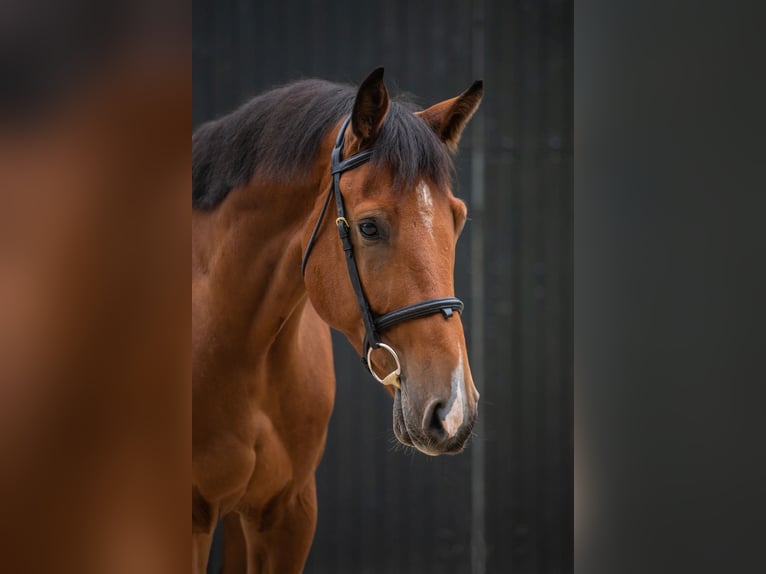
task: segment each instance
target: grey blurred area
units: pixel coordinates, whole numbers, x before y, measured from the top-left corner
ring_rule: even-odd
[[[766,268],[764,159],[766,122],[764,67],[766,4],[749,1],[616,2],[577,2],[575,116],[577,130],[575,272],[576,433],[577,487],[576,569],[591,574],[766,572],[763,541],[766,506],[766,457],[764,453],[764,343]]]
[[[170,484],[188,484],[188,457],[191,408],[188,398],[188,306],[183,296],[188,288],[188,274],[183,266],[190,245],[188,203],[183,201],[189,176],[188,119],[191,112],[190,9],[175,0],[99,2],[95,0],[0,0],[0,470],[0,553],[3,572],[113,573],[122,572],[172,572],[179,553],[173,550],[172,533],[186,532],[188,504],[177,504],[183,490]]]
[[[52,109],[96,77],[106,76],[128,54],[152,54],[156,57],[187,49],[190,23],[190,11],[181,0],[149,0],[101,2],[97,0],[75,0],[64,2],[53,0],[3,0],[0,4],[0,121],[7,123],[45,120]]]
[[[572,572],[573,508],[572,322],[573,128],[573,5],[568,1],[516,2],[497,0],[394,1],[340,0],[332,2],[193,0],[193,126],[223,114],[265,89],[307,76],[357,84],[376,66],[385,66],[389,91],[411,93],[422,107],[457,95],[478,79],[485,80],[485,100],[463,136],[456,162],[455,194],[468,202],[469,221],[457,248],[456,295],[466,301],[465,322],[473,377],[481,394],[479,423],[468,449],[455,457],[430,458],[398,447],[392,434],[390,399],[369,376],[346,340],[334,333],[338,387],[326,452],[318,473],[319,524],[305,572],[310,574],[561,573]],[[218,572],[221,535],[217,535],[209,572]]]

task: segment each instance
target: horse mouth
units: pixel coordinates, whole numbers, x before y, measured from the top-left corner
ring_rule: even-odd
[[[398,441],[402,444],[409,447],[416,447],[413,443],[412,438],[407,428],[401,402],[401,390],[397,389],[395,394],[393,408],[393,427],[394,433]]]
[[[463,451],[468,441],[470,434],[470,428],[446,443],[436,444],[425,436],[417,429],[409,429],[402,404],[401,392],[398,388],[394,397],[393,414],[393,427],[394,433],[397,439],[402,445],[414,448],[424,454],[431,456],[438,456],[444,454],[454,455]]]

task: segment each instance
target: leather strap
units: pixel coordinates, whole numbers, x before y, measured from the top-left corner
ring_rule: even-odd
[[[362,288],[357,265],[354,258],[353,247],[350,236],[350,230],[345,221],[339,218],[337,225],[339,234],[346,256],[346,260],[350,279],[357,298],[360,309],[361,315],[365,328],[365,334],[364,355],[369,347],[377,348],[380,342],[380,339],[370,307]]]
[[[353,169],[369,161],[373,153],[372,148],[361,152],[332,166],[331,173],[333,175],[339,175],[346,171]]]
[[[331,187],[327,194],[321,211],[310,237],[305,251],[302,258],[301,267],[301,272],[302,276],[305,276],[305,270],[308,259],[315,242],[319,230],[329,203],[330,199],[333,195],[333,188]]]
[[[382,331],[394,325],[404,321],[429,315],[440,312],[447,318],[451,317],[454,309],[461,314],[464,308],[463,302],[456,298],[440,298],[418,303],[397,309],[375,319],[374,324],[377,330]]]

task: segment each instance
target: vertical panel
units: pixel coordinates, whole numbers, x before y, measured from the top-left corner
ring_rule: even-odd
[[[485,325],[488,333],[486,346],[488,387],[484,394],[486,398],[482,408],[487,436],[487,465],[494,471],[486,473],[487,513],[486,535],[487,547],[487,572],[516,571],[517,538],[513,535],[518,527],[520,453],[519,413],[520,361],[517,354],[521,328],[518,300],[520,271],[519,242],[520,156],[520,104],[523,85],[520,65],[523,56],[521,31],[524,25],[517,2],[490,2],[487,6],[488,42],[487,53],[493,55],[487,65],[487,93],[484,112],[489,119],[487,130],[487,201],[494,209],[488,209],[486,225],[493,237],[487,248],[487,314]]]
[[[212,52],[216,56],[210,61],[211,67],[214,114],[217,116],[225,113],[238,103],[239,85],[239,62],[237,56],[236,9],[235,0],[220,0],[209,13],[212,31],[211,42]]]
[[[494,197],[495,217],[488,225],[505,230],[510,216],[510,232],[496,238],[497,256],[488,259],[503,263],[490,268],[488,299],[494,302],[494,315],[488,319],[488,329],[498,334],[488,346],[493,347],[490,371],[508,384],[491,387],[493,406],[487,406],[484,412],[490,430],[489,441],[498,473],[489,479],[488,495],[509,519],[502,525],[497,516],[491,518],[489,572],[510,568],[516,572],[565,572],[571,560],[571,489],[567,486],[571,480],[571,365],[571,295],[571,229],[571,176],[565,177],[571,160],[571,61],[561,61],[572,48],[565,43],[566,14],[571,14],[571,5],[559,3],[494,3],[489,52],[494,54],[491,81],[500,93],[488,96],[486,112],[496,120],[497,132],[488,134],[493,151],[489,156],[488,177],[502,194]],[[503,251],[512,253],[510,263],[500,255]],[[511,444],[510,453],[503,457],[502,453]],[[511,347],[510,358],[502,353]]]
[[[193,0],[193,29],[192,62],[193,67],[192,82],[192,121],[193,127],[212,117],[211,100],[211,87],[210,64],[213,58],[210,52],[210,37],[209,25],[210,19],[209,15],[210,9],[208,3],[202,0]]]
[[[564,192],[572,187],[572,123],[571,106],[562,106],[561,101],[572,101],[571,65],[572,13],[557,0],[549,0],[546,5],[542,35],[544,53],[542,93],[546,100],[543,128],[543,184],[545,191],[541,207],[545,223],[539,241],[543,247],[541,258],[544,283],[542,293],[545,302],[544,337],[540,342],[540,360],[546,362],[544,392],[539,396],[538,410],[540,414],[542,446],[547,453],[538,471],[543,487],[540,492],[542,521],[540,531],[544,543],[538,551],[542,571],[558,571],[572,558],[572,496],[571,481],[563,483],[561,476],[570,476],[572,471],[571,445],[572,429],[571,398],[571,350],[572,346],[571,303],[572,251],[571,228],[572,216],[571,194]]]
[[[258,24],[256,4],[250,0],[237,0],[237,9],[234,22],[237,32],[237,40],[236,51],[239,64],[235,73],[238,78],[238,86],[236,102],[241,103],[254,94],[258,85],[258,70],[255,64],[258,55],[257,46],[258,34],[256,33]]]

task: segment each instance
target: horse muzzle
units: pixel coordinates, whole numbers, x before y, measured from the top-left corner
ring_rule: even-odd
[[[406,387],[408,383],[404,376],[402,382],[403,388],[397,390],[394,398],[393,413],[393,427],[395,435],[401,444],[413,447],[425,454],[432,456],[444,454],[457,454],[464,449],[470,437],[476,418],[477,409],[475,400],[469,405],[464,395],[454,393],[448,400],[431,399],[421,408],[417,408],[415,401],[408,397]]]

